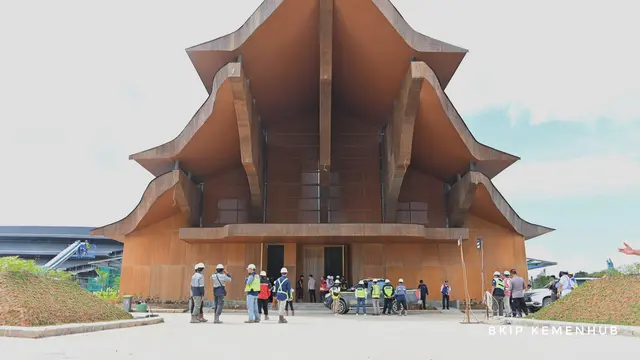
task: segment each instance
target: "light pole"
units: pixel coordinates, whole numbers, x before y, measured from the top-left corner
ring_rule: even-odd
[[[485,295],[485,289],[484,278],[485,280],[484,271],[484,258],[483,245],[483,241],[481,236],[476,237],[476,248],[480,251],[481,255],[481,276],[482,296],[484,299]]]

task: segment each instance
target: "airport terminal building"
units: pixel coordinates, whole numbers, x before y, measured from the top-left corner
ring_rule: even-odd
[[[74,251],[61,262],[55,265],[55,269],[64,270],[73,274],[83,287],[91,289],[90,280],[97,276],[95,270],[99,268],[113,269],[118,272],[120,271],[123,249],[123,244],[103,236],[90,235],[91,227],[55,226],[0,226],[0,257],[17,256],[24,259],[34,260],[37,265],[43,266],[66,250],[77,241],[88,242],[90,246],[85,255]]]
[[[252,262],[275,278],[282,266],[288,267],[292,280],[303,275],[341,275],[353,280],[367,277],[402,278],[412,288],[422,278],[434,292],[446,278],[453,285],[452,299],[464,299],[463,279],[458,239],[462,239],[471,298],[482,299],[481,262],[475,239],[480,236],[484,241],[485,288],[490,288],[492,271],[515,268],[527,279],[525,241],[554,230],[521,220],[490,180],[520,158],[482,144],[474,138],[444,91],[468,50],[428,37],[413,30],[388,0],[266,0],[236,32],[186,50],[209,95],[181,133],[168,143],[129,156],[156,177],[148,186],[136,208],[122,220],[93,230],[92,234],[116,239],[124,244],[121,291],[172,300],[186,299],[194,264],[205,262],[208,297],[211,293],[210,276],[216,264],[223,263],[237,279],[228,289],[230,300],[243,298],[245,267]]]

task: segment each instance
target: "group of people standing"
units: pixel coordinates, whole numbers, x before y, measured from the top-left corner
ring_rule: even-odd
[[[250,263],[247,268],[248,275],[245,279],[245,289],[248,318],[244,323],[260,323],[262,313],[264,313],[264,321],[269,320],[268,311],[269,305],[274,298],[277,302],[277,306],[279,318],[277,323],[287,323],[285,314],[288,316],[289,307],[293,313],[293,295],[294,291],[288,278],[288,271],[285,266],[280,270],[281,276],[271,284],[265,271],[261,271],[259,275],[256,272],[256,266]]]
[[[260,323],[262,311],[265,320],[269,320],[268,313],[269,304],[274,297],[278,304],[279,323],[287,323],[284,315],[289,313],[287,306],[291,306],[292,311],[293,289],[287,276],[288,270],[283,267],[281,271],[281,275],[272,285],[263,270],[258,276],[255,264],[248,264],[247,269],[248,275],[245,279],[245,289],[248,319],[245,323]],[[201,323],[209,321],[203,317],[203,300],[205,293],[204,277],[202,273],[206,267],[203,263],[195,264],[195,272],[191,279],[190,294],[190,303],[191,323]],[[224,305],[224,299],[227,294],[226,284],[232,281],[231,275],[227,273],[223,265],[218,263],[215,273],[210,277],[213,282],[214,306],[214,324],[222,324],[220,318]]]
[[[492,293],[493,299],[492,304],[493,316],[522,317],[522,314],[528,315],[528,310],[524,298],[526,287],[525,281],[522,277],[518,276],[515,268],[501,273],[498,271],[494,272],[494,277],[492,281]]]
[[[555,275],[551,275],[549,283],[544,287],[548,288],[551,292],[551,300],[552,302],[558,299],[566,296],[577,286],[576,281],[573,274],[571,274],[565,271],[560,271],[557,279]]]
[[[391,315],[392,311],[393,302],[395,299],[398,303],[400,314],[406,316],[408,308],[406,299],[407,289],[402,278],[398,280],[398,286],[394,287],[391,283],[389,279],[374,279],[365,285],[365,281],[359,281],[355,287],[356,307],[356,316],[360,315],[360,311],[362,308],[363,316],[367,316],[366,305],[367,294],[371,294],[374,317],[383,314]],[[335,316],[341,314],[342,310],[340,306],[343,288],[340,280],[336,279],[329,289],[332,301],[331,307],[332,311]],[[382,311],[380,311],[380,301],[381,297],[385,300]]]
[[[316,297],[316,281],[312,274],[309,274],[307,281],[307,291],[309,295],[309,302],[314,303],[318,302],[323,303],[326,295],[337,281],[340,285],[341,290],[346,291],[348,288],[348,284],[346,278],[341,278],[339,274],[335,276],[329,275],[325,276],[321,276],[319,287],[319,297]],[[304,288],[305,282],[304,275],[301,275],[296,284],[296,288],[295,292],[297,293],[296,300],[299,301],[303,301],[304,297]]]

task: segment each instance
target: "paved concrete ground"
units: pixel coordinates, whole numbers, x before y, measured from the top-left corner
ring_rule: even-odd
[[[28,339],[0,338],[0,358],[25,360],[92,359],[98,360],[139,359],[261,359],[333,360],[388,359],[466,359],[481,360],[512,359],[516,360],[573,359],[637,359],[640,352],[640,340],[632,337],[591,335],[587,336],[547,335],[534,335],[528,327],[522,328],[522,333],[509,335],[489,335],[498,328],[483,324],[475,325],[460,325],[461,315],[430,314],[401,317],[393,317],[311,315],[290,317],[289,324],[278,324],[273,320],[259,324],[244,324],[245,316],[241,314],[223,315],[224,324],[189,324],[189,314],[164,314],[165,324],[33,340]],[[285,352],[274,350],[282,346]]]

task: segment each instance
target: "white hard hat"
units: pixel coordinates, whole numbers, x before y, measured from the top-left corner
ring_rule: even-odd
[[[510,275],[510,272],[507,270],[505,270],[504,273],[504,275]]]
[[[500,272],[499,271],[495,271],[493,275],[495,276],[499,276],[500,274]]]
[[[378,280],[379,279],[375,278],[371,280],[374,282],[378,282]]]
[[[253,264],[249,264],[247,267],[247,269],[255,270],[256,268],[257,267]]]
[[[224,269],[224,268],[223,264],[218,264],[216,267],[216,269]]]
[[[360,285],[364,285],[364,281],[361,280],[357,283]]]
[[[267,275],[265,271],[261,271],[260,274],[260,276],[266,276]]]
[[[340,282],[341,281],[337,280],[333,283],[336,284],[340,284]]]
[[[398,281],[399,283],[403,283],[403,279],[401,277]]]
[[[387,279],[386,278],[385,283],[390,283],[390,281],[391,280]]]
[[[340,277],[340,275],[338,275],[335,277],[339,279]]]
[[[283,267],[280,272],[282,273],[280,274],[284,274],[289,272],[288,271],[286,267]]]
[[[202,263],[199,263],[195,265],[194,269],[204,269],[205,267],[206,266]]]

